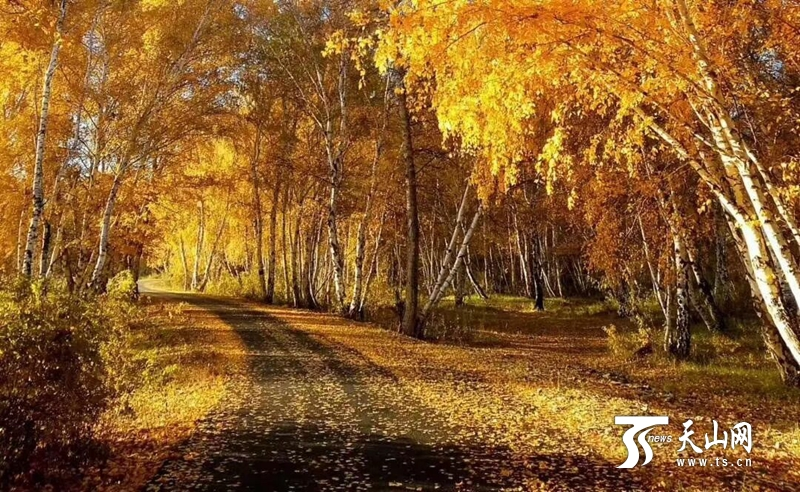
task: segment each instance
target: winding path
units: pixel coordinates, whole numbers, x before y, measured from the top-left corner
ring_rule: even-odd
[[[230,327],[243,342],[247,369],[236,379],[219,409],[200,423],[196,432],[178,451],[179,458],[166,462],[145,490],[220,490],[286,491],[325,490],[528,490],[532,471],[542,471],[535,481],[563,490],[586,489],[627,490],[642,488],[630,474],[618,473],[613,463],[564,450],[563,454],[541,454],[527,461],[505,446],[484,438],[479,429],[472,429],[465,423],[455,421],[454,415],[407,391],[426,382],[400,381],[394,371],[370,361],[354,348],[323,334],[329,326],[338,326],[340,334],[347,322],[325,314],[261,306],[252,303],[188,294],[148,292],[144,294],[172,301],[190,303],[194,312],[214,315]],[[468,376],[450,374],[451,379],[428,383],[446,393],[469,384]],[[398,336],[371,328],[377,343],[397,343]],[[416,343],[400,339],[403,344]]]

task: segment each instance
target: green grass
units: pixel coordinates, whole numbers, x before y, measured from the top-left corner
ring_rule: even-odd
[[[545,312],[577,316],[591,316],[599,314],[609,314],[616,312],[616,306],[611,302],[603,299],[581,298],[545,298]],[[464,302],[467,306],[491,308],[503,311],[518,313],[536,313],[534,299],[520,296],[494,294],[487,299],[483,299],[476,295],[465,296]],[[455,308],[453,296],[446,296],[441,302],[440,309],[445,310],[451,308]]]
[[[760,396],[790,401],[800,404],[800,394],[796,389],[788,387],[782,382],[777,371],[771,367],[765,367],[755,368],[742,365],[722,364],[715,363],[709,364],[699,364],[692,362],[675,365],[675,377],[664,379],[662,386],[664,390],[676,393],[689,392],[706,393],[716,388],[735,394],[746,394],[750,396]]]
[[[782,381],[773,361],[769,358],[761,337],[761,330],[757,319],[731,320],[727,333],[712,333],[701,324],[692,325],[692,346],[689,361],[675,362],[663,349],[663,330],[659,327],[614,329],[608,331],[609,354],[601,364],[606,370],[623,373],[632,379],[645,381],[655,388],[678,395],[728,395],[732,398],[743,398],[753,401],[761,399],[775,400],[793,404],[800,404],[800,392],[795,388],[787,387]],[[649,340],[654,352],[643,359],[633,357],[634,353]]]
[[[579,345],[582,334],[613,326],[607,333],[608,351],[604,357],[584,362],[613,371],[624,373],[633,379],[646,381],[653,386],[676,394],[701,393],[716,391],[755,398],[765,397],[800,402],[800,392],[784,385],[767,353],[761,338],[759,320],[755,318],[731,319],[724,334],[710,332],[701,324],[692,325],[692,353],[688,361],[677,363],[663,351],[663,332],[660,308],[655,300],[644,301],[638,306],[642,317],[638,322],[616,317],[617,307],[613,302],[600,299],[546,299],[544,312],[535,312],[533,299],[518,296],[494,295],[485,300],[473,295],[464,298],[464,307],[455,307],[452,296],[444,298],[430,324],[431,333],[435,339],[469,343],[481,341],[481,333],[502,332],[535,336],[542,333],[569,333]],[[635,352],[649,342],[654,352],[641,358],[633,358]]]
[[[692,353],[688,362],[676,363],[663,351],[662,313],[656,299],[641,300],[637,306],[640,316],[638,320],[617,317],[618,306],[614,301],[595,298],[545,298],[545,312],[536,312],[533,298],[495,294],[484,300],[476,295],[464,296],[464,306],[456,307],[453,296],[444,297],[428,323],[428,339],[463,344],[480,344],[497,342],[495,334],[514,334],[534,337],[543,334],[569,336],[578,345],[582,345],[581,336],[597,337],[601,329],[615,327],[606,333],[608,350],[603,357],[585,362],[608,371],[620,372],[671,392],[703,392],[713,387],[740,394],[773,396],[777,398],[798,398],[796,390],[786,388],[768,357],[761,338],[759,322],[756,318],[731,319],[726,334],[711,333],[701,324],[692,326]],[[392,303],[388,302],[389,290],[375,292],[371,299],[370,320],[390,329],[396,328],[398,320]],[[649,341],[654,353],[634,360],[634,353]]]

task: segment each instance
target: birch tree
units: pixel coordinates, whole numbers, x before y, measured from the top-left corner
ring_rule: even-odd
[[[68,9],[68,0],[59,0],[58,5],[56,27],[49,60],[43,79],[38,131],[36,136],[32,190],[32,205],[31,220],[28,229],[22,263],[21,272],[25,277],[30,277],[32,273],[36,247],[40,234],[41,223],[45,205],[44,188],[44,162],[49,119],[49,113],[52,95],[53,83],[58,66],[59,56],[63,41],[65,21]]]
[[[465,148],[479,153],[504,185],[512,185],[522,162],[538,161],[549,180],[567,177],[578,163],[596,165],[609,156],[627,160],[620,150],[641,147],[652,138],[659,142],[657,151],[691,169],[726,213],[740,257],[752,275],[753,298],[786,349],[773,351],[786,381],[796,385],[800,358],[800,344],[792,307],[800,302],[800,285],[797,268],[797,220],[790,183],[777,180],[776,170],[793,159],[790,142],[796,142],[791,82],[797,71],[798,32],[784,21],[797,16],[797,7],[769,1],[747,6],[738,3],[709,5],[683,0],[653,2],[541,2],[531,6],[498,1],[477,4],[420,2],[389,8],[390,25],[383,38],[379,66],[401,62],[412,80],[435,78],[433,104],[445,137],[457,136]],[[582,152],[568,153],[570,135],[580,134],[580,109],[614,118],[592,138],[582,134]],[[729,51],[724,48],[733,31],[748,39]],[[786,116],[785,124],[772,125],[772,110]],[[781,295],[783,284],[792,301],[787,305]],[[575,159],[552,158],[559,153]],[[548,119],[556,125],[536,125]],[[546,142],[530,148],[529,142]]]
[[[210,97],[203,102],[210,103],[214,100],[214,92],[198,92],[196,97],[187,97],[193,85],[202,84],[200,73],[215,73],[219,68],[213,64],[211,56],[197,56],[212,29],[212,24],[219,20],[219,4],[214,0],[206,0],[198,10],[194,4],[141,6],[145,11],[133,12],[141,17],[128,18],[132,13],[124,9],[115,13],[120,22],[136,22],[148,17],[152,19],[166,18],[163,9],[177,8],[187,15],[180,22],[185,31],[172,31],[179,38],[167,40],[163,35],[168,26],[155,24],[148,26],[151,34],[143,37],[143,54],[152,72],[131,73],[129,68],[123,64],[106,67],[114,79],[113,85],[130,92],[116,95],[130,105],[121,107],[113,106],[116,112],[128,111],[108,123],[115,134],[114,153],[111,157],[114,169],[112,183],[107,195],[101,216],[96,259],[92,268],[89,284],[93,289],[102,289],[105,268],[108,257],[114,211],[122,188],[132,168],[151,165],[157,152],[178,142],[191,133],[202,120],[196,117],[201,107],[201,96]],[[195,111],[182,114],[194,116],[194,120],[174,121],[180,114],[180,106],[193,105]],[[126,44],[137,31],[132,28],[130,32],[125,32],[120,42]],[[109,44],[103,48],[109,51],[118,47]],[[113,91],[105,97],[114,96]],[[175,49],[175,41],[180,48]]]

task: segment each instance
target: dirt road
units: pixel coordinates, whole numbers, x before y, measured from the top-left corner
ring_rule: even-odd
[[[229,329],[240,341],[241,368],[231,375],[225,399],[152,479],[146,490],[251,490],[256,491],[399,490],[706,490],[795,490],[794,463],[771,449],[760,447],[752,453],[755,465],[745,468],[678,468],[675,462],[676,444],[652,444],[655,457],[649,465],[628,470],[616,468],[627,456],[621,441],[623,429],[613,424],[615,415],[670,415],[670,425],[660,429],[677,440],[684,419],[715,412],[695,397],[679,401],[642,384],[628,382],[590,367],[604,351],[604,340],[599,328],[533,326],[529,335],[502,335],[493,346],[445,345],[419,342],[367,324],[353,323],[332,315],[190,294],[145,292],[161,301],[187,303],[184,312],[200,329]],[[213,316],[215,324],[198,322]]]
[[[190,304],[195,310],[213,313],[233,329],[247,348],[248,372],[237,380],[222,407],[202,422],[194,436],[180,448],[181,458],[166,462],[147,490],[486,490],[505,490],[523,486],[532,464],[467,422],[459,422],[448,409],[435,407],[435,400],[427,401],[418,391],[404,392],[409,386],[425,385],[426,381],[400,381],[394,371],[369,360],[352,347],[325,336],[325,330],[347,330],[345,321],[323,314],[257,306],[247,303],[187,294],[148,292],[149,296]],[[627,474],[617,473],[611,463],[581,456],[573,456],[540,455],[531,463],[559,481],[564,489],[590,484],[618,490],[638,487]],[[432,375],[427,384],[452,386],[442,391],[475,391],[469,375],[450,372],[443,380]],[[413,345],[417,344],[371,327],[369,335],[394,345],[398,340]],[[365,328],[353,327],[355,337]]]

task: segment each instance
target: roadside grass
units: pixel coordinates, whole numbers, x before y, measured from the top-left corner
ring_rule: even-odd
[[[662,350],[662,331],[652,330],[658,337],[653,340],[654,354],[644,359],[632,359],[612,351],[596,361],[593,366],[601,371],[622,375],[625,379],[635,383],[648,385],[654,392],[680,408],[682,402],[690,402],[695,406],[684,410],[687,418],[705,413],[705,417],[750,422],[758,436],[758,443],[767,449],[766,456],[779,455],[784,452],[795,459],[800,459],[800,425],[797,420],[800,407],[800,390],[787,386],[781,379],[773,361],[768,358],[760,336],[760,329],[755,320],[734,323],[727,334],[710,333],[704,326],[692,326],[692,354],[687,362],[674,362]],[[637,337],[629,330],[624,336]]]
[[[728,320],[728,330],[724,333],[712,333],[699,323],[692,326],[692,354],[688,362],[676,363],[664,351],[659,307],[654,300],[645,300],[639,305],[640,317],[639,321],[618,317],[616,304],[612,301],[596,298],[546,298],[544,311],[536,311],[532,299],[518,296],[493,295],[487,300],[472,294],[465,297],[463,305],[456,307],[452,296],[445,297],[430,319],[427,328],[429,338],[434,342],[484,346],[509,344],[509,339],[543,334],[576,338],[578,344],[583,337],[604,339],[605,350],[601,354],[587,358],[579,358],[579,362],[602,371],[618,373],[629,379],[645,382],[671,394],[686,394],[700,392],[713,388],[727,394],[746,395],[750,398],[768,397],[800,404],[800,392],[784,385],[767,354],[761,338],[758,318],[733,318]],[[384,306],[372,313],[371,320],[383,327],[393,329],[397,323],[396,313]],[[645,346],[651,347],[643,356],[636,353]]]
[[[430,340],[442,343],[455,343],[492,346],[505,343],[509,336],[525,336],[546,333],[570,333],[577,330],[581,336],[601,336],[600,327],[608,323],[630,323],[616,316],[616,308],[612,303],[599,299],[570,299],[550,298],[545,300],[545,311],[536,311],[532,299],[517,296],[495,295],[486,300],[474,295],[464,298],[464,304],[456,307],[452,296],[444,298],[441,303],[431,316],[427,326],[427,336]]]
[[[696,391],[709,387],[710,380],[721,381],[733,391],[757,395],[768,395],[800,401],[800,392],[784,385],[767,354],[762,341],[758,319],[729,319],[726,333],[712,333],[701,324],[692,325],[692,353],[688,361],[676,364],[663,350],[663,331],[654,313],[659,308],[652,302],[641,305],[643,319],[638,322],[617,316],[614,302],[601,299],[568,299],[550,298],[545,300],[545,311],[534,311],[532,299],[516,296],[494,295],[486,300],[473,296],[465,297],[464,305],[458,308],[454,305],[452,296],[444,299],[430,324],[436,339],[454,342],[472,343],[489,339],[499,341],[492,334],[535,335],[545,333],[582,337],[603,331],[607,349],[604,354],[591,360],[591,365],[620,372],[631,377],[639,376],[651,379],[666,391]],[[646,346],[650,348],[644,355],[636,353]]]
[[[106,463],[89,470],[85,474],[83,489],[118,491],[136,490],[142,487],[164,461],[173,454],[177,444],[190,436],[196,423],[210,412],[225,397],[229,375],[237,373],[242,366],[240,341],[226,324],[212,317],[201,318],[199,327],[196,314],[190,322],[188,314],[192,309],[184,303],[155,302],[141,306],[150,322],[133,332],[129,350],[137,380],[132,391],[121,398],[100,420],[100,437],[110,446],[109,458]]]
[[[692,325],[692,348],[689,360],[682,362],[674,362],[663,349],[663,329],[652,327],[628,328],[604,327],[608,337],[608,354],[599,361],[604,367],[618,371],[628,376],[648,379],[665,391],[676,393],[688,393],[704,391],[715,388],[729,395],[735,394],[756,397],[766,396],[800,403],[800,392],[783,384],[763,345],[757,320],[735,320],[726,333],[711,333],[703,325]],[[652,353],[642,358],[635,353],[645,346],[652,347]]]
[[[466,308],[456,308],[450,303],[441,309],[449,316],[457,316],[458,331],[472,336],[461,335],[460,341],[480,345],[478,333],[493,334],[493,343],[501,345],[509,339],[497,335],[511,333],[528,336],[534,346],[536,337],[564,336],[553,348],[568,340],[580,346],[589,346],[595,343],[593,334],[602,329],[605,349],[599,352],[575,350],[568,363],[586,368],[613,383],[648,388],[652,404],[670,408],[678,415],[695,418],[750,421],[757,431],[766,455],[800,457],[800,425],[797,420],[800,407],[800,391],[783,383],[763,344],[758,318],[732,318],[725,333],[712,333],[701,324],[692,325],[692,352],[689,361],[675,362],[663,349],[663,330],[656,314],[658,305],[642,306],[643,318],[637,322],[617,317],[612,303],[589,300],[550,300],[544,312],[532,312],[530,299],[496,296],[488,301],[470,298]],[[540,404],[551,399],[552,395],[543,400],[535,393],[531,393]],[[513,343],[520,346],[518,336]],[[582,396],[583,406],[589,403]]]
[[[586,316],[592,316],[600,314],[610,314],[616,312],[616,307],[613,302],[604,299],[582,298],[545,298],[545,313],[549,313],[561,315]],[[521,313],[537,313],[533,300],[525,297],[508,295],[492,295],[487,299],[483,299],[476,295],[464,296],[464,305],[469,306],[491,308],[503,311]],[[454,296],[443,297],[443,309],[447,309],[448,305],[453,307]]]

